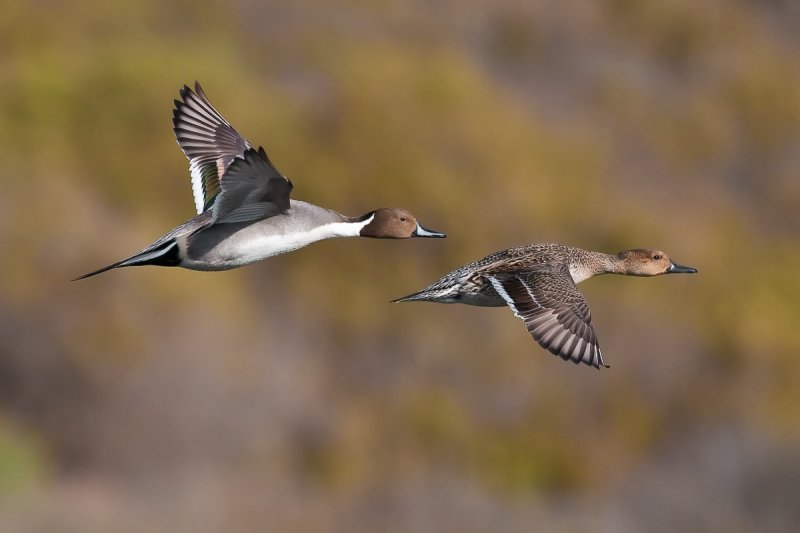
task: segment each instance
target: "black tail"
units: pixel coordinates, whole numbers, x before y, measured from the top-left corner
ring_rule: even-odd
[[[120,267],[149,265],[158,266],[178,266],[180,262],[179,252],[176,240],[170,240],[148,248],[128,258],[75,278],[72,281],[84,279]]]

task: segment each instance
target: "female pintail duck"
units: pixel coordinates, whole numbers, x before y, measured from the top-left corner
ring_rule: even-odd
[[[638,276],[652,276],[675,273],[696,273],[696,269],[676,264],[662,251],[641,249],[626,250],[613,255],[557,244],[533,244],[498,252],[453,271],[421,291],[392,301],[427,301],[493,307],[509,306],[517,317],[523,320],[527,329],[541,346],[565,360],[597,367],[605,364],[592,325],[589,307],[575,285],[595,275],[608,273]]]
[[[401,239],[412,237],[445,237],[445,234],[423,228],[410,212],[397,208],[381,208],[358,217],[350,217],[306,202],[290,199],[292,183],[275,168],[262,148],[254,149],[211,104],[197,81],[194,92],[186,86],[179,92],[183,101],[174,100],[173,125],[178,144],[188,158],[193,194],[198,215],[172,230],[137,254],[77,278],[82,279],[114,268],[139,265],[177,266],[189,269],[211,271],[232,269],[300,248],[317,241],[335,237],[363,237]]]

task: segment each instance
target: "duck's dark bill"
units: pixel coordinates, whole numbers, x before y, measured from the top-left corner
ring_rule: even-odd
[[[667,270],[667,273],[697,273],[697,269],[691,267],[679,265],[672,262]]]
[[[416,229],[412,232],[412,236],[417,237],[440,238],[445,238],[446,234],[427,229],[418,224],[417,225]]]

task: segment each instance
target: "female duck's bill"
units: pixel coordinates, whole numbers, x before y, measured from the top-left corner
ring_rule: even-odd
[[[666,273],[696,273],[698,272],[696,268],[680,265],[673,262],[670,262],[669,268],[668,266]]]

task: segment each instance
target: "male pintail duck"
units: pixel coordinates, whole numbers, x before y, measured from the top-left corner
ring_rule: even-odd
[[[608,273],[638,276],[652,276],[675,273],[696,273],[696,269],[676,264],[662,251],[641,249],[626,250],[614,255],[557,244],[533,244],[497,252],[449,273],[423,290],[393,301],[427,301],[491,307],[509,306],[517,317],[523,320],[527,329],[541,346],[565,360],[598,367],[605,364],[591,322],[591,314],[585,299],[577,289],[577,284],[595,275]]]
[[[302,201],[289,199],[293,184],[274,167],[263,148],[254,149],[211,104],[197,81],[194,93],[187,85],[179,92],[183,101],[175,100],[173,124],[178,144],[188,159],[193,193],[198,215],[172,230],[137,254],[77,278],[82,279],[116,268],[139,265],[177,266],[189,269],[211,271],[232,269],[300,248],[317,241],[335,237],[363,237],[401,239],[412,237],[445,237],[445,234],[423,228],[411,213],[401,208],[381,208],[358,217],[351,217]]]

